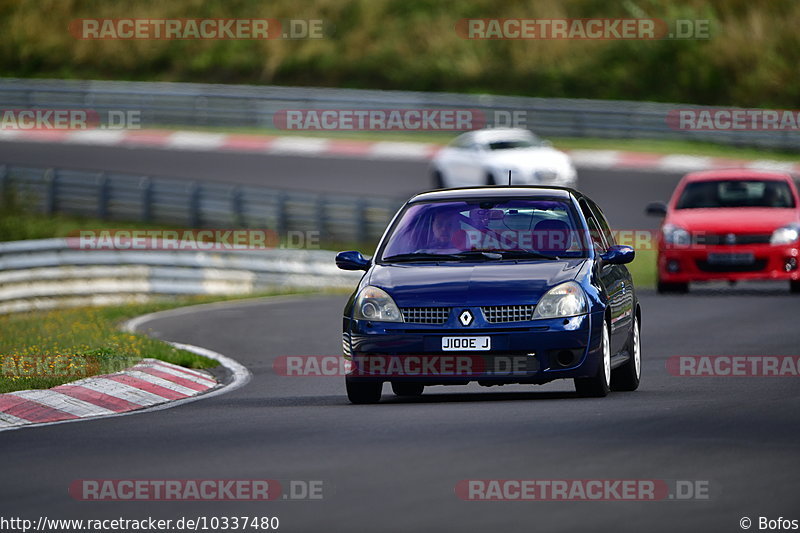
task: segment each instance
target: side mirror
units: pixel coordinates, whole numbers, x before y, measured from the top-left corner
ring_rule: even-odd
[[[614,245],[605,253],[601,255],[601,258],[605,264],[619,264],[617,265],[627,264],[633,261],[635,257],[635,252],[634,247],[622,245]]]
[[[343,270],[368,270],[370,264],[370,260],[366,259],[359,251],[345,251],[337,253],[335,260],[337,267]]]
[[[663,202],[650,202],[646,207],[645,211],[646,215],[650,216],[659,217],[665,217],[667,213],[667,205]]]

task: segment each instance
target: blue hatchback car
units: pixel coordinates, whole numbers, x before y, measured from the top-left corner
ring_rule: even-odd
[[[395,395],[418,396],[429,385],[463,385],[473,381],[485,386],[512,384],[542,384],[561,378],[573,379],[579,396],[603,397],[611,390],[637,390],[641,374],[640,307],[626,264],[635,259],[632,247],[616,245],[602,210],[587,196],[566,187],[472,187],[433,191],[415,195],[398,211],[384,234],[372,260],[355,251],[340,252],[335,259],[340,269],[366,271],[343,311],[343,350],[349,366],[346,377],[347,394],[352,403],[378,403],[384,382],[390,382]]]

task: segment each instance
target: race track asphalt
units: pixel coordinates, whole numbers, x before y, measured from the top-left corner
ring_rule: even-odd
[[[42,166],[95,170],[265,187],[369,196],[386,196],[402,200],[432,186],[427,162],[416,160],[387,160],[223,152],[208,152],[144,148],[88,146],[64,144],[3,141],[0,145],[0,163],[17,165]],[[603,207],[612,224],[618,228],[633,229],[656,228],[657,220],[644,218],[643,211],[646,203],[655,200],[667,200],[681,174],[615,169],[579,169],[579,187]]]
[[[349,406],[340,377],[284,377],[273,371],[274,358],[284,355],[339,355],[341,347],[341,311],[346,295],[331,295],[249,301],[196,309],[146,322],[141,328],[159,338],[202,346],[235,358],[254,373],[249,385],[230,393],[160,412],[7,432],[0,435],[3,458],[0,516],[83,518],[213,516],[279,516],[283,531],[739,531],[741,517],[800,518],[796,488],[800,470],[800,398],[797,378],[692,378],[671,376],[664,365],[668,357],[678,355],[800,355],[799,298],[780,283],[719,290],[698,289],[687,295],[661,296],[642,290],[644,363],[642,386],[634,393],[613,393],[605,399],[578,399],[570,382],[555,382],[541,387],[432,387],[421,399],[396,399],[386,385],[381,405]],[[67,493],[74,479],[233,479],[322,480],[323,500],[263,502],[78,502]],[[647,479],[708,483],[711,499],[649,502],[474,502],[459,500],[454,491],[457,482],[472,479]],[[665,198],[678,176],[649,173],[586,170],[580,173],[582,188],[604,206],[615,227],[654,227],[641,213],[646,201]],[[406,193],[426,182],[424,163],[305,159],[309,171],[297,186],[322,186],[330,175],[355,177],[386,194]],[[238,155],[227,160],[230,179],[256,179],[261,165],[271,186],[301,158]],[[194,163],[170,152],[152,150],[139,160],[165,175],[188,177],[205,170],[206,162],[193,155]],[[124,161],[112,151],[86,158],[94,164],[115,163],[131,171],[136,158]],[[395,183],[396,177],[408,173],[408,183]]]

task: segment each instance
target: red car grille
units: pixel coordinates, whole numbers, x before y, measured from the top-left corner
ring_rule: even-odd
[[[704,234],[700,234],[696,236],[696,243],[699,245],[736,245],[759,244],[768,244],[771,238],[771,234],[758,234],[714,233],[708,233]]]
[[[697,260],[696,263],[699,269],[705,272],[717,273],[738,272],[755,272],[764,270],[767,264],[767,260],[761,259],[749,264],[712,264],[705,260]]]

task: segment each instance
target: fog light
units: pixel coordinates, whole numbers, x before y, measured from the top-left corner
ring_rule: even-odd
[[[558,364],[563,367],[567,367],[573,365],[574,356],[572,351],[566,350],[561,350],[557,355],[556,359]]]
[[[786,272],[797,270],[798,262],[797,264],[797,259],[794,257],[788,257],[790,258],[786,258],[784,267]]]
[[[680,270],[680,262],[677,260],[672,259],[674,260],[669,260],[667,264],[667,270],[672,273],[679,272]]]

